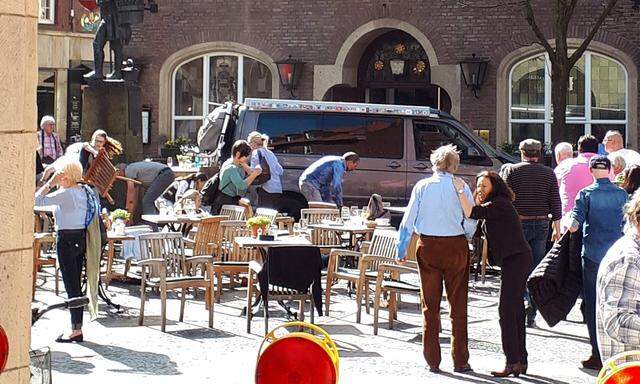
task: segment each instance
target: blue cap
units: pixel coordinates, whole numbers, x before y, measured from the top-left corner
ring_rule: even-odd
[[[589,164],[591,169],[610,170],[611,168],[611,163],[609,159],[605,156],[599,155],[595,155],[597,156],[592,157]]]

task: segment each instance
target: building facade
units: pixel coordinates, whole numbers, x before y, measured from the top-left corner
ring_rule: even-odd
[[[100,19],[99,11],[93,12],[84,7],[76,0],[38,0],[39,9],[38,18],[38,86],[37,90],[38,122],[43,115],[51,115],[55,117],[57,124],[57,130],[63,142],[69,142],[72,137],[80,133],[80,128],[82,105],[82,76],[93,68],[93,54],[92,41]]]
[[[302,76],[294,94],[299,99],[372,102],[431,106],[445,110],[497,146],[531,136],[547,143],[551,140],[551,87],[550,64],[542,48],[531,43],[534,39],[520,6],[501,6],[499,1],[482,2],[449,0],[424,2],[402,0],[381,2],[368,0],[334,1],[289,1],[235,2],[194,0],[187,3],[173,0],[161,2],[159,14],[146,14],[144,24],[135,28],[131,44],[126,49],[128,55],[142,65],[141,81],[144,108],[150,111],[150,140],[144,152],[154,157],[165,140],[181,136],[194,138],[202,119],[218,103],[228,100],[241,101],[247,97],[291,98],[292,94],[281,87],[276,62],[290,56],[305,62]],[[571,72],[567,113],[568,129],[557,136],[574,143],[581,134],[592,133],[601,139],[607,129],[617,129],[624,133],[630,147],[638,147],[638,68],[640,64],[640,12],[632,8],[633,1],[621,1],[596,35],[588,50]],[[602,7],[600,0],[580,1],[569,30],[571,48],[577,47],[587,35]],[[476,97],[465,85],[459,62],[472,54],[489,59],[485,81]],[[534,2],[538,24],[553,44],[553,8],[546,2]]]

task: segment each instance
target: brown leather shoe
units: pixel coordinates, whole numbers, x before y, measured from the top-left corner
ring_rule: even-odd
[[[467,364],[465,365],[460,367],[456,367],[454,368],[454,372],[459,373],[472,372],[473,370],[469,364]]]
[[[439,367],[429,367],[429,371],[432,373],[436,373],[437,374],[441,373],[441,369],[440,371]]]
[[[599,358],[593,357],[595,356],[590,356],[588,359],[581,362],[583,367],[583,368],[598,371],[602,369],[602,363]]]
[[[513,377],[517,377],[522,373],[521,370],[521,364],[519,363],[516,363],[512,364],[506,364],[504,369],[501,371],[491,371],[491,375],[495,377],[507,377],[511,375],[515,376]]]

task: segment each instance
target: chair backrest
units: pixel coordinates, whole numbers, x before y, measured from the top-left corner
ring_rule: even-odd
[[[333,209],[337,209],[337,205],[333,203],[324,202],[312,201],[313,202],[308,202],[308,208],[318,208]]]
[[[103,149],[101,149],[97,156],[93,160],[84,178],[87,183],[96,187],[102,197],[110,199],[109,192],[111,189],[116,178],[116,170],[109,158],[107,152]]]
[[[263,208],[257,208],[255,212],[255,216],[260,216],[265,217],[270,219],[270,224],[274,224],[275,219],[278,215],[278,211],[273,209]]]
[[[141,259],[162,258],[165,260],[165,266],[166,276],[171,277],[177,277],[185,275],[186,271],[184,245],[182,234],[178,232],[156,232],[152,233],[142,234],[138,236],[141,252]]]
[[[219,234],[220,223],[227,217],[224,216],[215,216],[203,219],[197,224],[197,229],[193,251],[193,256],[212,255],[217,244],[217,238]]]
[[[367,254],[384,257],[390,259],[390,261],[394,261],[396,254],[396,244],[399,237],[399,232],[392,230],[376,230],[373,235],[370,246],[367,252]],[[373,261],[369,266],[369,270],[377,270],[380,261]]]
[[[219,215],[229,216],[229,220],[246,220],[245,208],[241,206],[231,205],[223,205],[220,210]]]
[[[256,251],[252,249],[244,248],[239,247],[235,242],[235,237],[244,237],[251,236],[251,229],[246,227],[246,221],[242,220],[225,220],[220,222],[217,251],[219,260],[224,261],[247,261],[255,259]]]
[[[322,220],[334,220],[340,218],[340,210],[336,209],[328,208],[307,208],[305,209],[301,209],[301,219],[306,219],[308,224],[318,224],[322,222]]]
[[[280,247],[271,247],[268,251],[268,257],[263,269],[267,271],[269,284],[303,291],[307,291],[310,286],[319,276],[322,264],[320,249],[312,246],[284,246]]]

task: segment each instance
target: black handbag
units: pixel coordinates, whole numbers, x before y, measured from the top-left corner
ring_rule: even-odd
[[[266,158],[262,154],[258,149],[258,157],[260,166],[262,170],[261,174],[255,178],[251,185],[261,185],[265,183],[271,179],[271,173],[269,165]]]

